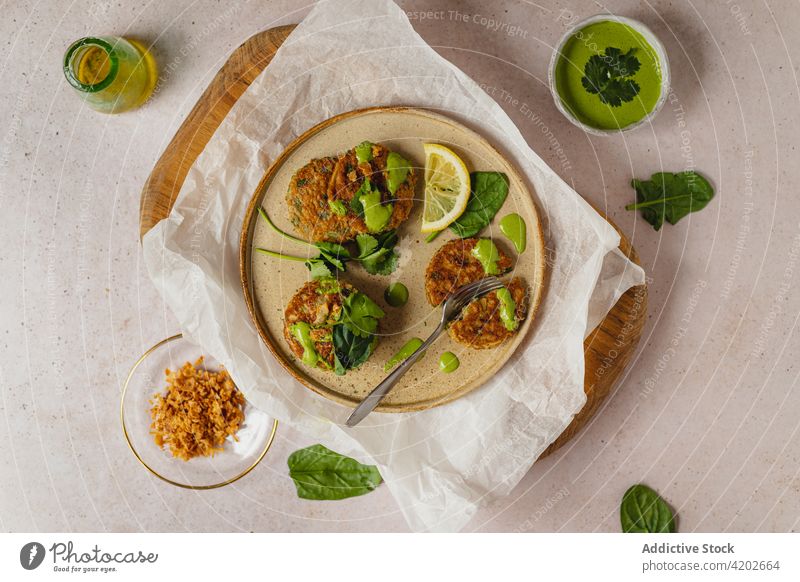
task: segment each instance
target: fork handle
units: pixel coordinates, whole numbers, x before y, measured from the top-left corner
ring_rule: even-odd
[[[345,423],[349,427],[354,427],[364,419],[382,400],[385,396],[401,378],[436,340],[445,328],[445,324],[443,321],[422,345],[405,360],[375,388],[371,391],[355,409]]]

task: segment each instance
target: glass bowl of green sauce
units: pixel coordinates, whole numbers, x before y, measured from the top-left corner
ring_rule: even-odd
[[[670,71],[666,52],[662,44],[652,31],[642,23],[629,18],[608,14],[599,14],[575,23],[562,37],[554,50],[549,67],[549,85],[556,106],[573,124],[594,135],[607,135],[631,130],[651,121],[666,101],[670,85]]]

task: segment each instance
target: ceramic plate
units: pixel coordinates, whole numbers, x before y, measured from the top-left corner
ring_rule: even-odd
[[[430,244],[420,232],[423,190],[424,142],[436,142],[451,148],[464,160],[470,171],[504,171],[510,181],[509,197],[493,221],[479,236],[489,237],[515,261],[513,275],[522,277],[531,289],[529,315],[515,336],[495,349],[474,350],[455,343],[444,333],[430,351],[415,365],[376,410],[384,412],[402,412],[425,409],[451,401],[481,386],[507,362],[529,331],[544,289],[545,263],[543,236],[532,190],[517,171],[486,139],[467,127],[440,114],[426,110],[407,108],[375,108],[345,113],[321,123],[295,140],[267,171],[249,205],[243,227],[240,251],[240,268],[245,299],[260,336],[281,364],[299,381],[322,396],[353,407],[386,376],[382,365],[411,337],[427,338],[440,321],[441,308],[429,306],[424,293],[424,271],[434,252],[454,236],[448,229]],[[256,246],[295,255],[303,255],[307,249],[278,235],[258,216],[257,207],[262,206],[280,229],[296,234],[288,219],[285,198],[291,175],[310,160],[346,151],[364,140],[382,144],[412,161],[418,173],[415,207],[409,219],[398,229],[400,266],[390,277],[371,276],[356,263],[350,263],[340,276],[376,301],[388,315],[380,321],[380,344],[366,364],[341,376],[323,370],[304,366],[288,347],[283,336],[283,312],[290,298],[310,277],[302,263],[280,260],[252,252]],[[499,219],[514,211],[523,216],[527,224],[527,248],[520,256],[498,228]],[[384,301],[384,288],[398,280],[409,288],[409,302],[401,308],[393,308]],[[462,363],[456,371],[446,375],[438,369],[439,355],[446,351],[454,352]]]

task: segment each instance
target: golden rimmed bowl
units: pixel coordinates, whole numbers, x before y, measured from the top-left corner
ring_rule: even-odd
[[[150,431],[151,422],[151,400],[156,393],[163,393],[166,387],[165,369],[178,370],[188,361],[194,364],[202,354],[201,349],[178,334],[161,341],[146,351],[132,367],[124,384],[121,403],[121,422],[124,436],[133,454],[142,465],[155,476],[175,486],[197,490],[213,489],[233,483],[254,469],[264,457],[272,444],[278,422],[246,401],[244,409],[244,422],[236,434],[237,440],[229,436],[220,452],[210,457],[197,457],[187,461],[172,456],[167,447],[162,448],[157,445]],[[204,368],[216,371],[222,366],[209,355],[204,355]]]

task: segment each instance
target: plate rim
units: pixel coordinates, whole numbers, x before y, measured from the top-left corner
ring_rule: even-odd
[[[288,373],[305,387],[333,402],[349,407],[357,405],[359,400],[347,398],[298,371],[293,364],[285,358],[271,336],[265,329],[253,297],[251,276],[252,260],[251,243],[255,213],[265,193],[265,186],[293,152],[310,138],[328,127],[351,117],[376,113],[420,113],[456,126],[476,136],[481,140],[504,161],[517,180],[526,187],[529,195],[535,191],[513,163],[490,141],[481,133],[450,117],[428,108],[402,105],[390,106],[375,106],[346,111],[324,120],[313,126],[291,141],[268,167],[250,198],[242,223],[239,244],[239,263],[240,281],[249,316],[261,339],[273,356]],[[524,333],[518,336],[516,345],[506,359],[493,373],[499,372],[513,358],[522,342],[530,332],[548,284],[548,272],[541,215],[536,199],[530,195],[530,201],[536,213],[536,226],[538,244],[537,253],[542,259],[535,267],[536,279],[540,282],[530,300],[527,318],[530,323]],[[382,403],[375,408],[375,412],[396,413],[422,411],[452,402],[486,385],[484,380],[472,386],[468,384],[444,396],[403,404],[388,404]]]

